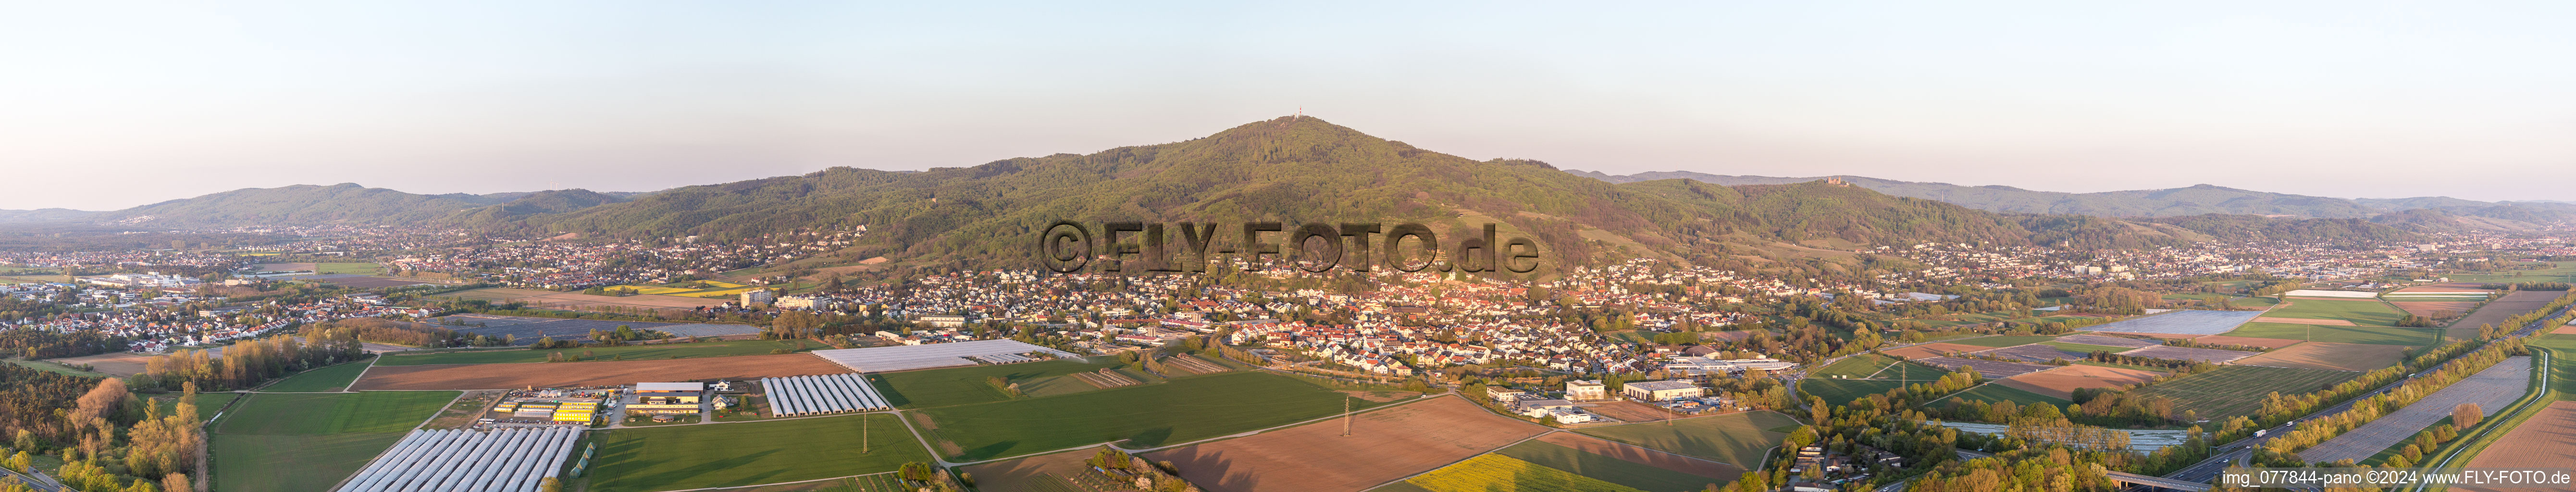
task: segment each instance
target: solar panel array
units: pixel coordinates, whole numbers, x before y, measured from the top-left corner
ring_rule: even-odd
[[[1079,358],[1074,354],[1014,340],[996,339],[934,344],[848,349],[815,350],[809,353],[858,372],[881,372],[956,366],[977,365],[977,361],[968,357],[1000,356],[1036,352],[1049,352],[1061,357]]]
[[[460,430],[415,430],[339,487],[338,492],[535,492],[543,478],[554,474],[568,458],[585,426],[553,426],[545,428],[506,428],[490,431]]]
[[[817,375],[780,378],[764,378],[760,380],[769,401],[772,415],[779,417],[801,415],[891,409],[891,405],[871,386],[864,376],[856,374]]]

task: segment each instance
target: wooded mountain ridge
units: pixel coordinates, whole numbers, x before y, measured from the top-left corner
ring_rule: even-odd
[[[2422,232],[2501,226],[2517,219],[2457,215],[2436,207],[2365,215],[2361,202],[2203,187],[2161,191],[2168,202],[2203,201],[2196,196],[2243,195],[2332,217],[2287,218],[2218,214],[2123,218],[2055,211],[1982,210],[1952,203],[1976,195],[1909,196],[1946,185],[1843,177],[1844,186],[1813,178],[1763,178],[1674,173],[1613,176],[1559,169],[1545,162],[1517,159],[1476,160],[1434,152],[1305,116],[1254,122],[1188,141],[993,161],[982,165],[911,172],[835,167],[802,175],[683,187],[642,194],[557,190],[530,193],[421,195],[349,184],[239,190],[110,212],[44,211],[0,212],[0,220],[127,221],[146,227],[332,223],[454,226],[490,231],[615,237],[747,238],[805,230],[869,229],[858,248],[920,265],[971,267],[990,261],[1025,262],[1036,233],[1055,220],[1238,223],[1253,221],[1421,222],[1447,236],[1492,222],[1507,235],[1529,236],[1566,263],[1589,264],[1652,256],[1690,261],[1748,257],[1757,253],[1846,252],[1870,245],[1903,245],[1929,241],[2091,247],[2150,247],[2213,240],[2266,238],[2344,241],[2411,238]],[[2003,197],[2046,193],[2001,187],[1981,187]],[[2478,206],[2425,200],[2432,207]]]

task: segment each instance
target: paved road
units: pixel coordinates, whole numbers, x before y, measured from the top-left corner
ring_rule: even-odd
[[[2205,483],[2213,481],[2231,463],[2250,459],[2250,449],[2289,429],[2290,424],[2269,429],[2266,437],[2252,437],[2221,445],[2211,458],[2164,476],[2168,478]],[[2514,332],[2508,336],[2525,336],[2533,334],[2548,320],[2559,316],[2576,307],[2570,307],[2544,317]],[[2293,423],[2348,410],[2353,403],[2362,399],[2358,397],[2294,420]],[[2401,379],[2377,390],[2383,392],[2407,380]]]

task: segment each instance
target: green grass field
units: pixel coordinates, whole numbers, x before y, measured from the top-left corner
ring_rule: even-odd
[[[1010,398],[985,382],[988,377],[998,376],[1026,385],[1045,378],[1114,367],[1115,363],[1095,363],[1086,361],[1058,360],[1015,364],[990,365],[887,373],[872,376],[878,390],[891,403],[901,408],[914,409],[1003,401]]]
[[[241,490],[281,492],[323,492],[362,468],[370,461],[403,437],[402,433],[349,433],[343,434],[270,435],[215,434],[210,439],[213,489],[225,491]]]
[[[1048,451],[1110,441],[1126,440],[1125,447],[1150,447],[1196,440],[1288,424],[1338,414],[1344,406],[1344,394],[1285,376],[1262,373],[1238,372],[1173,379],[1169,382],[1078,393],[1064,396],[1027,398],[970,405],[934,408],[918,412],[931,418],[938,438],[946,442],[939,450],[953,461],[974,461]],[[1366,400],[1350,400],[1356,410],[1382,405]]]
[[[2055,340],[2055,336],[1990,336],[1947,341],[1946,343],[1950,343],[1989,347],[2007,347]]]
[[[210,446],[215,490],[244,490],[290,492],[322,492],[357,470],[458,396],[456,391],[384,391],[357,393],[254,394],[214,426]]]
[[[1625,460],[1583,451],[1537,440],[1530,440],[1493,452],[1542,466],[1602,480],[1650,492],[1694,492],[1704,490],[1708,484],[1724,484],[1733,478],[1716,479],[1683,473]]]
[[[1888,365],[1898,362],[1895,358],[1876,354],[1860,353],[1817,370],[1810,374],[1815,377],[1834,376],[1864,377],[1877,372]]]
[[[2255,322],[2242,325],[2237,329],[2223,334],[2230,336],[2270,338],[2327,342],[2415,346],[2431,345],[2436,342],[2443,333],[2441,329],[2370,326],[2329,326]]]
[[[370,262],[340,262],[338,263],[316,263],[316,273],[321,274],[376,274],[382,271],[378,264]]]
[[[2027,405],[2035,403],[2048,403],[2053,405],[2062,406],[2072,403],[2071,401],[1998,384],[1985,384],[1957,394],[1942,401],[1961,399],[1983,401],[1990,403],[2010,401],[2018,405]]]
[[[2455,281],[2462,282],[2576,282],[2576,262],[2556,262],[2557,268],[2538,270],[2520,271],[2521,277],[2514,276],[2515,272],[2477,273],[2455,273],[2444,275]]]
[[[264,392],[335,392],[344,390],[354,382],[369,366],[369,361],[361,360],[306,371],[294,374],[258,390]]]
[[[797,341],[740,340],[734,341],[571,348],[548,350],[518,349],[480,350],[434,353],[398,352],[381,356],[378,365],[395,366],[441,364],[545,363],[549,354],[556,352],[577,356],[588,350],[596,358],[605,359],[615,356],[625,360],[669,359],[769,354],[776,349],[796,349]],[[808,349],[827,348],[819,343],[805,343]]]
[[[589,490],[596,492],[636,492],[748,485],[818,479],[891,471],[908,462],[929,462],[931,456],[893,414],[866,414],[759,422],[729,423],[613,430],[597,437],[599,445]],[[867,450],[862,452],[862,433],[866,433]]]
[[[1668,425],[1658,422],[1587,428],[1576,432],[1615,441],[1742,466],[1758,466],[1765,452],[1776,445],[1787,434],[1765,430],[1799,423],[1788,416],[1768,411],[1748,412],[1677,420]]]
[[[215,433],[274,435],[346,433],[402,433],[416,427],[461,394],[457,391],[371,391],[356,393],[257,394],[217,425]]]
[[[1950,371],[1917,363],[1900,363],[1891,365],[1887,368],[1875,374],[1871,379],[1889,380],[1905,382],[1930,382],[1950,373]]]
[[[1800,390],[1822,399],[1830,404],[1842,404],[1864,397],[1903,387],[1909,383],[1886,380],[1833,379],[1806,378],[1798,381]]]
[[[2130,392],[2134,396],[2158,396],[2176,399],[2176,409],[2194,411],[2201,419],[2222,419],[2234,416],[2249,416],[2258,411],[2265,395],[2274,392],[2290,395],[2309,393],[2360,376],[2360,372],[2240,365],[2227,365],[2217,369],[2147,386]]]
[[[1499,454],[1485,454],[1405,480],[1409,484],[1434,492],[1634,492],[1638,489],[1549,467]]]
[[[2231,305],[2242,308],[2251,307],[2266,307],[2278,304],[2278,299],[2267,297],[2243,297],[2239,298],[2234,298],[2229,301]]]
[[[2405,316],[2404,312],[2385,302],[2376,300],[2290,299],[2288,307],[2275,308],[2264,313],[2264,317],[2336,320],[2343,320],[2366,326],[2393,326]]]

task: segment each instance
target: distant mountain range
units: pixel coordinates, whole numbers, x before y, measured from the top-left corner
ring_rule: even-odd
[[[2538,223],[2567,221],[2576,217],[2576,204],[2550,201],[2485,202],[2444,197],[2427,197],[2392,199],[2350,199],[2282,194],[2229,188],[2205,184],[2182,188],[2084,193],[2036,191],[2001,185],[1975,186],[1890,180],[1860,176],[1779,177],[1719,175],[1682,171],[1648,172],[1621,176],[1592,171],[1568,170],[1572,174],[1617,183],[1670,179],[1686,179],[1722,185],[1775,184],[1837,179],[1862,187],[1894,195],[1937,200],[1988,211],[2040,214],[2073,214],[2106,217],[2167,217],[2212,214],[2234,214],[2331,218],[2364,218],[2403,210],[2432,209],[2453,215]]]
[[[1239,223],[1258,220],[1425,223],[1447,237],[1492,222],[1505,234],[1532,237],[1565,263],[1594,264],[1651,256],[1707,264],[1787,265],[1838,260],[1836,267],[1795,266],[1860,274],[1889,266],[1851,257],[1851,249],[1932,241],[2126,248],[2259,238],[2341,241],[2410,238],[2421,232],[2526,228],[2564,220],[2576,205],[2534,202],[2491,203],[2441,198],[2354,200],[2266,193],[2207,186],[2163,190],[2075,194],[1851,177],[1779,178],[1674,172],[1613,176],[1520,159],[1476,160],[1425,150],[1306,116],[1254,122],[1188,141],[1115,148],[1088,154],[1057,154],[914,172],[836,167],[805,174],[630,194],[563,190],[521,193],[421,195],[349,184],[238,190],[108,212],[62,210],[0,211],[0,224],[81,224],[147,228],[276,224],[415,224],[534,234],[580,233],[585,236],[750,238],[808,230],[868,227],[869,233],[841,257],[885,255],[914,268],[973,268],[997,261],[1025,267],[1031,238],[1054,220]]]
[[[0,223],[108,223],[152,227],[185,227],[272,224],[312,225],[338,223],[365,224],[403,224],[442,221],[464,224],[495,224],[537,213],[560,213],[618,201],[645,193],[601,193],[584,190],[425,195],[345,183],[333,185],[297,185],[275,188],[249,188],[157,203],[114,211],[85,211],[65,209],[0,210]]]

